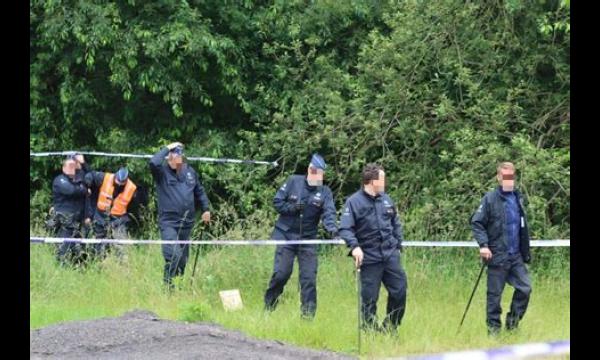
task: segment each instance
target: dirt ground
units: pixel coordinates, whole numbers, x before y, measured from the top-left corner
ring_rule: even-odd
[[[352,359],[353,357],[337,353],[300,348],[277,341],[253,339],[239,332],[227,330],[217,324],[201,323],[187,323],[160,319],[150,311],[137,310],[126,313],[120,317],[62,323],[30,331],[30,359],[37,359],[209,359],[213,360],[230,359]]]

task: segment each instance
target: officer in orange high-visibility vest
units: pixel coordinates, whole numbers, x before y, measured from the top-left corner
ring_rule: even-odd
[[[90,202],[96,206],[93,212],[93,222],[95,238],[128,239],[127,224],[130,220],[128,214],[128,207],[134,199],[137,187],[134,182],[129,179],[128,169],[123,167],[118,170],[116,174],[105,172],[92,171],[86,174],[85,181],[92,191],[92,199],[98,200]],[[109,248],[106,244],[98,244],[95,250],[103,256],[106,249]],[[115,245],[114,247],[117,251],[117,255],[123,256],[124,254],[122,246]]]

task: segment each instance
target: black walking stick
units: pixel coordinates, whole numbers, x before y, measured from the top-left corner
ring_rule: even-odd
[[[192,275],[191,280],[193,282],[194,277],[200,248],[203,245],[198,245],[196,246],[195,257],[194,262]],[[205,226],[208,226],[205,224],[204,223],[201,229],[200,240],[205,240],[204,234],[205,232]]]
[[[302,240],[303,236],[303,218],[304,204],[302,200],[303,194],[303,190],[301,190],[300,198],[298,202],[298,203],[301,207],[299,218],[300,219],[299,230],[300,234],[299,235],[299,240]],[[301,291],[300,270],[298,276],[298,292],[301,293]]]
[[[362,316],[361,312],[362,308],[361,286],[360,271],[360,267],[357,267],[355,272],[356,276],[357,290],[357,301],[358,307],[357,305],[358,311],[357,310],[358,316],[357,329],[358,337],[358,354],[360,357],[361,351],[361,334]]]
[[[484,269],[486,265],[487,265],[485,261],[482,261],[481,268],[476,282],[467,305],[461,321],[458,329],[457,332],[460,331],[461,328],[469,308],[474,295],[477,288],[482,275]]]

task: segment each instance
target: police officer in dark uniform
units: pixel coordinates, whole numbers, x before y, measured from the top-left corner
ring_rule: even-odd
[[[52,192],[54,217],[57,230],[56,235],[61,238],[78,238],[82,236],[82,226],[84,222],[89,223],[89,218],[84,219],[86,206],[86,200],[90,191],[82,181],[85,174],[89,169],[82,155],[73,155],[63,161],[62,174],[58,175],[53,181]],[[77,244],[70,242],[64,242],[59,245],[57,253],[57,258],[60,263],[64,265],[69,261],[75,263],[82,262],[85,249],[81,244]]]
[[[275,240],[286,240],[315,239],[321,218],[330,238],[337,237],[336,212],[333,196],[329,187],[323,184],[323,176],[326,165],[324,160],[319,154],[314,154],[309,165],[307,176],[299,175],[291,175],[286,182],[277,192],[274,198],[274,207],[280,215],[276,223],[271,238]],[[275,254],[273,273],[264,297],[266,310],[274,310],[280,295],[292,272],[294,258],[298,257],[300,275],[301,297],[301,312],[304,317],[309,319],[314,317],[317,304],[316,279],[318,262],[317,256],[317,245],[289,245],[277,246]]]
[[[203,212],[201,218],[206,223],[210,223],[209,200],[197,174],[192,167],[183,161],[183,144],[175,142],[160,150],[149,162],[149,166],[157,187],[158,201],[158,217],[161,236],[162,240],[188,240],[195,221],[195,208],[200,207]],[[189,254],[189,244],[182,245],[178,244],[170,245],[162,244],[162,252],[165,260],[164,275],[164,282],[172,289],[172,278],[179,275],[183,275]]]
[[[364,168],[362,174],[363,188],[352,195],[346,200],[340,221],[340,236],[351,249],[351,254],[354,258],[356,267],[360,269],[360,279],[362,286],[362,304],[363,328],[387,331],[395,331],[400,324],[405,311],[407,283],[406,275],[400,264],[400,252],[403,239],[402,230],[397,210],[391,198],[384,192],[385,186],[385,174],[383,168],[376,164],[367,164]],[[377,302],[382,281],[388,292],[387,315],[383,323],[383,327],[379,327],[376,322]]]
[[[506,330],[514,330],[525,314],[532,289],[531,282],[525,264],[531,262],[530,249],[530,242],[526,216],[522,202],[522,196],[515,188],[515,165],[509,162],[503,162],[497,168],[497,176],[500,186],[489,192],[484,196],[478,209],[471,218],[471,222],[473,234],[480,247],[480,257],[488,263],[486,319],[489,335],[495,335],[501,330],[501,297],[506,282],[515,288],[510,308],[506,318]]]

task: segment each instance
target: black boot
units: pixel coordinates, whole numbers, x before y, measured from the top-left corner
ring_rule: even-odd
[[[517,329],[519,321],[519,319],[518,315],[512,314],[514,313],[509,312],[506,317],[506,329],[509,331],[513,331]]]
[[[308,303],[307,305],[303,304],[301,307],[301,315],[302,319],[309,320],[315,319],[314,318],[316,311],[316,305],[313,303]]]
[[[386,318],[383,322],[381,327],[379,331],[385,334],[389,335],[393,335],[397,334],[398,325],[394,325],[390,319]]]
[[[302,312],[301,314],[301,318],[304,320],[312,321],[314,319],[315,315],[315,313],[311,312]]]
[[[365,320],[364,317],[361,323],[361,330],[365,332],[381,332],[381,326],[377,323],[375,319]]]
[[[267,312],[271,312],[275,310],[278,302],[276,298],[275,300],[269,299],[265,299],[264,311]]]
[[[499,327],[492,327],[488,326],[488,336],[493,337],[499,336],[501,328]]]

